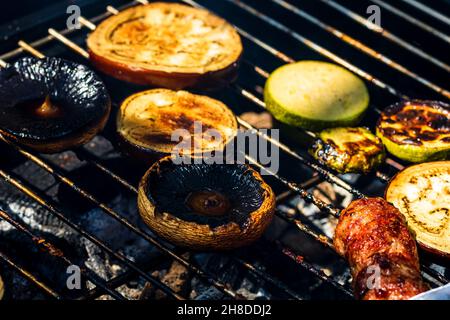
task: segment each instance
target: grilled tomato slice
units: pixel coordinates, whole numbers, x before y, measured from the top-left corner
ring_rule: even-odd
[[[368,173],[374,168],[380,165],[384,161],[385,157],[384,147],[380,139],[371,133],[368,129],[360,127],[355,128],[343,127],[338,128],[333,128],[324,130],[318,134],[318,138],[309,150],[310,154],[314,157],[321,163],[335,170],[340,173]]]
[[[103,21],[88,38],[87,43],[92,63],[101,71],[119,79],[139,84],[176,89],[182,89],[188,87],[199,87],[206,88],[223,86],[233,80],[237,74],[238,62],[243,49],[240,37],[237,32],[229,23],[205,10],[174,3],[155,2],[150,4],[133,7],[123,11]]]
[[[450,153],[450,105],[441,102],[431,101],[412,100],[398,103],[386,108],[379,119],[377,126],[377,134],[382,140],[388,151],[395,156],[403,160],[418,163],[436,160],[448,160]]]
[[[386,191],[386,200],[399,209],[406,218],[410,228],[415,234],[416,239],[421,247],[438,255],[450,258],[450,161],[438,161],[420,164],[409,167],[398,173],[391,181]]]

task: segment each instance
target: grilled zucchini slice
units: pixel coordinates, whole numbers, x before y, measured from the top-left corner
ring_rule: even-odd
[[[390,202],[400,210],[405,217],[411,230],[415,233],[416,239],[421,246],[425,249],[441,256],[450,257],[450,161],[439,161],[420,164],[409,167],[397,174],[391,181],[386,191],[386,200]]]
[[[388,151],[395,156],[403,160],[418,163],[437,160],[445,160],[449,159],[450,151],[450,105],[441,102],[431,101],[412,100],[398,103],[387,108],[382,114],[377,125],[377,134],[382,140]]]
[[[317,139],[309,150],[310,154],[314,157],[321,163],[335,170],[340,173],[367,173],[382,163],[385,158],[385,151],[380,139],[371,133],[368,129],[360,127],[354,128],[345,127],[327,129],[320,132]]]
[[[286,124],[303,128],[308,130],[319,131],[326,128],[345,126],[352,126],[358,123],[369,105],[369,94],[363,81],[347,70],[339,66],[329,63],[317,61],[302,61],[280,67],[271,74],[265,86],[264,98],[267,107],[277,120]]]

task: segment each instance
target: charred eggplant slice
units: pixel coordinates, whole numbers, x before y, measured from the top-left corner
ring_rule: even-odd
[[[264,182],[259,173],[245,165],[207,164],[186,164],[182,165],[174,164],[169,156],[155,163],[144,176],[139,186],[138,205],[141,216],[146,224],[155,232],[172,243],[185,247],[198,250],[206,249],[211,250],[231,249],[249,244],[259,238],[271,221],[274,213],[275,205],[275,197],[269,185]]]
[[[221,87],[227,84],[237,76],[238,62],[242,53],[243,49],[240,37],[235,29],[224,20],[212,14],[205,10],[175,3],[156,2],[127,9],[103,21],[89,37],[87,41],[91,61],[99,70],[119,79],[134,83],[179,90],[188,87],[200,87],[204,88]]]
[[[264,97],[267,108],[277,120],[285,124],[303,128],[307,130],[318,131],[327,128],[357,125],[369,105],[369,96],[368,91],[363,81],[349,71],[339,66],[329,63],[318,61],[301,61],[296,63],[286,65],[279,68],[272,73],[266,83],[264,93]]]
[[[110,99],[104,84],[94,73],[86,67],[60,58],[51,58],[39,59],[28,57],[19,60],[14,64],[0,70],[0,133],[12,140],[39,152],[46,153],[57,153],[81,145],[89,141],[100,131],[104,128],[110,113]]]
[[[388,151],[395,156],[403,160],[417,163],[436,160],[445,160],[449,159],[450,151],[450,105],[441,102],[431,101],[412,100],[398,103],[387,108],[382,114],[377,125],[377,134],[382,140]]]
[[[386,191],[386,200],[398,208],[406,218],[409,228],[414,232],[416,239],[421,247],[440,256],[450,258],[450,161],[438,161],[420,164],[409,167],[398,173],[391,181]]]
[[[309,151],[318,161],[340,173],[367,173],[383,163],[385,156],[384,147],[380,139],[371,133],[368,129],[360,127],[354,128],[343,127],[324,130],[318,134],[318,138],[311,147]]]
[[[200,156],[205,152],[222,151],[226,145],[236,136],[238,128],[236,118],[230,109],[220,101],[205,96],[195,95],[185,91],[174,91],[166,89],[153,89],[135,94],[129,97],[122,103],[117,120],[117,127],[121,149],[133,157],[144,160],[157,160],[174,152],[176,147],[180,145],[180,139],[185,139],[189,144],[176,152],[185,156]],[[172,135],[176,132],[176,138]]]

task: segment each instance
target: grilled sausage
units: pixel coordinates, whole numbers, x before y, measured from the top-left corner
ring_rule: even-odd
[[[381,198],[367,198],[354,201],[342,212],[335,232],[334,243],[337,252],[348,260],[353,278],[355,297],[359,299],[370,300],[401,300],[409,298],[429,289],[420,276],[420,268],[416,244],[409,232],[404,217],[397,209]]]

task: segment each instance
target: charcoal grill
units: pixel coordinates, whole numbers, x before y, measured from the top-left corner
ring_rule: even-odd
[[[8,270],[26,280],[26,284],[42,292],[42,298],[94,299],[104,297],[122,300],[128,298],[119,288],[139,278],[173,299],[197,298],[176,291],[153,272],[159,267],[175,261],[187,269],[207,291],[209,287],[224,298],[237,299],[249,297],[242,292],[242,282],[231,281],[192,256],[197,255],[226,259],[228,268],[249,279],[263,292],[262,296],[279,299],[302,299],[321,298],[352,299],[348,271],[343,260],[334,253],[329,231],[295,205],[306,200],[315,207],[320,221],[336,219],[342,207],[328,194],[329,186],[346,195],[346,199],[382,194],[385,185],[393,175],[406,165],[390,157],[380,170],[368,176],[338,175],[321,166],[308,156],[301,144],[293,142],[288,134],[278,142],[259,132],[240,116],[238,124],[280,147],[281,153],[281,170],[266,178],[278,193],[275,226],[281,225],[292,234],[297,233],[306,244],[302,247],[283,239],[279,230],[271,232],[251,247],[227,253],[188,253],[165,242],[115,208],[108,199],[99,195],[98,189],[111,188],[132,197],[137,194],[136,184],[145,169],[130,165],[126,170],[110,163],[108,156],[115,153],[107,141],[111,135],[108,129],[98,138],[84,147],[61,155],[45,156],[32,153],[0,136],[0,178],[15,191],[24,195],[53,218],[70,228],[81,239],[86,239],[122,267],[123,273],[105,279],[87,264],[80,264],[83,280],[91,284],[73,293],[66,290],[44,270],[61,270],[75,263],[71,246],[61,245],[53,234],[34,229],[28,220],[19,219],[7,206],[0,207],[0,218],[29,243],[30,255],[39,257],[40,267],[27,258],[27,252],[10,250],[15,245],[4,240],[0,246],[1,271]],[[211,10],[234,24],[243,38],[245,49],[239,80],[219,92],[208,93],[225,101],[239,115],[247,111],[262,112],[265,106],[261,98],[264,81],[275,67],[303,59],[321,59],[340,64],[366,80],[371,92],[371,107],[363,123],[372,128],[381,110],[392,102],[410,97],[443,100],[449,100],[448,79],[450,68],[448,58],[450,24],[446,14],[450,12],[450,3],[429,1],[396,1],[394,5],[385,0],[359,1],[327,0],[310,1],[302,0],[223,0],[219,1],[181,0],[186,4]],[[88,65],[88,54],[84,48],[86,35],[102,20],[126,8],[146,1],[129,2],[112,0],[107,7],[100,1],[81,1],[83,17],[79,18],[82,28],[78,30],[63,29],[65,15],[42,21],[38,29],[33,29],[31,19],[25,20],[29,24],[7,34],[3,43],[9,51],[0,56],[2,67],[26,54],[39,57],[57,55]],[[159,253],[144,264],[124,253],[124,248],[119,249],[81,224],[70,208],[80,208],[79,201],[90,203],[90,207],[115,220],[127,232],[133,234]],[[433,288],[448,283],[450,270],[446,262],[421,252],[422,274]],[[111,93],[114,107],[126,96],[140,88],[133,85],[122,83],[104,76]],[[83,167],[91,168],[91,179],[73,175],[68,164],[73,159]],[[367,20],[366,8],[376,4],[381,10],[381,27]],[[47,177],[48,183],[39,182],[30,172],[37,172],[39,177]],[[55,196],[54,188],[68,192],[70,196]],[[258,161],[247,156],[247,160],[256,167],[262,168]],[[20,170],[32,166],[34,171]],[[313,134],[298,130],[298,134]],[[99,152],[99,145],[104,147],[104,152]]]

